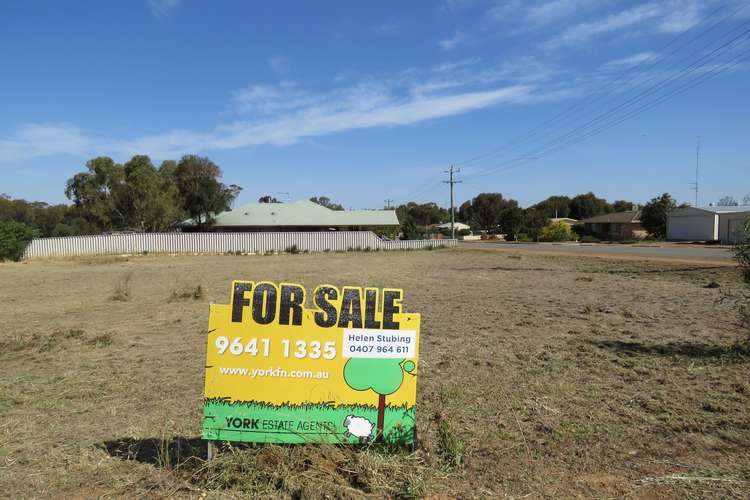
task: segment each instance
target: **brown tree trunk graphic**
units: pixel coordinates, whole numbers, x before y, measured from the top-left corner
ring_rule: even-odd
[[[384,417],[385,409],[386,396],[382,394],[379,394],[378,409],[377,425],[377,429],[376,440],[383,442]]]

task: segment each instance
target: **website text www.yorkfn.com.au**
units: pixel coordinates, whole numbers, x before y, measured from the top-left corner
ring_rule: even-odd
[[[275,368],[259,369],[221,367],[219,370],[222,375],[229,375],[250,376],[251,378],[262,377],[298,378],[307,379],[328,379],[330,374],[326,371],[312,371],[292,370],[288,371],[279,367]]]

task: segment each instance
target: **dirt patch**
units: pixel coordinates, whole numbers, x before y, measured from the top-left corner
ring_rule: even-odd
[[[212,492],[222,496],[329,497],[456,497],[525,496],[743,497],[750,481],[750,390],[746,327],[739,325],[735,304],[719,298],[741,287],[735,268],[529,254],[520,259],[499,251],[456,250],[421,252],[314,254],[259,256],[148,256],[0,265],[1,324],[0,349],[0,488],[9,497],[54,496],[196,497]],[[208,302],[227,302],[231,279],[290,281],[312,287],[321,283],[404,287],[406,308],[423,314],[417,418],[421,446],[418,451],[326,446],[235,446],[225,449],[218,462],[207,463],[199,435]],[[112,300],[116,289],[127,290],[127,300]]]

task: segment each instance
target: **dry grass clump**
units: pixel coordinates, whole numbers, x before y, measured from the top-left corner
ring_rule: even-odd
[[[56,330],[48,334],[35,333],[30,335],[17,335],[0,338],[0,351],[5,352],[11,352],[34,351],[41,353],[64,349],[76,345],[87,345],[97,347],[107,347],[113,343],[113,337],[109,332],[92,337],[87,337],[83,329],[72,328],[65,330]]]
[[[364,494],[374,494],[380,497],[405,498],[417,498],[422,495],[429,480],[430,471],[423,453],[375,445],[362,448],[321,444],[296,446],[267,445],[230,447],[218,455],[214,461],[207,462],[191,475],[195,484],[209,489],[265,497],[287,496],[293,498],[341,498],[358,497]]]
[[[125,263],[131,261],[130,257],[126,256],[116,255],[104,255],[100,256],[96,256],[88,258],[72,257],[68,260],[77,260],[86,265],[100,265],[104,266],[114,264]]]
[[[132,272],[127,272],[120,277],[116,282],[111,296],[111,300],[116,301],[126,301],[130,300],[131,296],[131,292],[130,285],[132,278]]]
[[[188,286],[183,288],[179,290],[173,290],[171,298],[173,300],[180,300],[189,299],[198,300],[204,297],[204,291],[202,285],[198,284],[197,286]]]

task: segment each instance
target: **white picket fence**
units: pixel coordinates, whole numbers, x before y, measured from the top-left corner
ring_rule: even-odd
[[[40,238],[32,240],[25,250],[24,259],[51,257],[134,254],[151,253],[188,254],[253,253],[284,252],[296,246],[299,251],[316,252],[358,250],[394,250],[425,249],[431,247],[455,247],[458,241],[449,239],[439,240],[409,240],[385,241],[370,231],[340,231],[336,232],[253,232],[231,233],[146,233]]]

